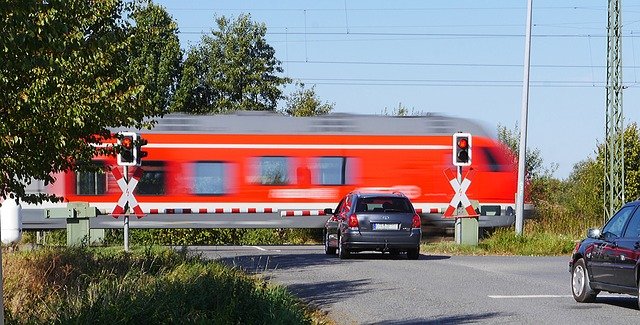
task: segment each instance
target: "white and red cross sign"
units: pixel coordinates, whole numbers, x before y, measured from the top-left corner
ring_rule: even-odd
[[[466,211],[469,216],[476,216],[477,214],[470,201],[466,194],[466,192],[469,187],[471,183],[471,179],[474,174],[474,170],[470,169],[460,182],[457,177],[456,173],[450,169],[446,169],[444,172],[449,182],[455,193],[446,210],[443,216],[446,217],[454,217],[453,213],[457,210],[458,204],[462,204]]]
[[[126,212],[124,208],[127,203],[136,216],[139,218],[145,216],[135,197],[133,192],[143,174],[143,170],[140,168],[136,168],[131,179],[127,182],[118,168],[116,167],[111,170],[113,175],[114,176],[119,187],[123,192],[118,201],[112,213],[112,217],[116,218]]]

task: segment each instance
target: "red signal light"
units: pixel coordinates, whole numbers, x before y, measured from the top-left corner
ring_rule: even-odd
[[[468,148],[468,140],[465,138],[460,138],[457,144],[459,148],[464,149]]]
[[[126,149],[131,149],[133,146],[133,139],[130,137],[124,137],[121,142],[121,145]]]

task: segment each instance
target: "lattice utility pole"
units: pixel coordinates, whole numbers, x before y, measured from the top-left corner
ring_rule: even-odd
[[[624,140],[622,93],[623,88],[622,79],[622,62],[621,58],[622,44],[621,0],[608,0],[607,56],[606,115],[605,165],[604,194],[605,222],[625,203],[624,188]]]

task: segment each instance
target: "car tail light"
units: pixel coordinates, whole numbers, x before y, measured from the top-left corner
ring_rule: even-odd
[[[412,228],[421,228],[421,219],[419,215],[417,214],[416,213],[413,217],[412,222]]]
[[[348,226],[351,228],[358,228],[358,224],[359,224],[356,213],[349,216],[348,222]]]
[[[573,254],[577,253],[579,250],[579,246],[580,248],[581,241],[576,241],[575,246],[572,253]]]

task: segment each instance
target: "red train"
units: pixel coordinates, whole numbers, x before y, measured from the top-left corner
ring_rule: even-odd
[[[473,134],[473,158],[471,168],[475,171],[467,192],[469,199],[477,201],[481,227],[510,225],[514,222],[514,204],[517,179],[517,169],[510,151],[491,137],[477,124],[469,120],[436,115],[401,117],[366,115],[337,114],[315,117],[289,117],[274,113],[256,112],[240,112],[230,115],[201,116],[187,115],[169,115],[161,119],[152,131],[137,131],[149,142],[143,149],[149,153],[142,163],[143,174],[134,193],[144,214],[188,214],[212,216],[219,214],[251,214],[283,217],[301,215],[323,215],[323,208],[334,207],[342,196],[353,190],[401,191],[411,199],[426,224],[451,223],[443,214],[455,193],[444,170],[452,170],[452,134],[459,131]],[[110,214],[122,193],[112,174],[68,173],[60,176],[49,190],[65,197],[66,201],[86,201]],[[95,160],[99,164],[116,165],[114,158]],[[527,205],[524,209],[529,213],[533,206]]]

